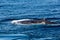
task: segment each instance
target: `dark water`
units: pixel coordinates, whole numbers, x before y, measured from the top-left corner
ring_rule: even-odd
[[[49,26],[35,25],[17,25],[11,24],[11,21],[14,20],[21,19],[25,19],[38,18],[36,19],[45,18],[57,18],[59,20],[58,18],[60,18],[60,0],[0,0],[0,40],[60,40],[60,26],[52,26],[54,27],[50,26],[49,28]]]

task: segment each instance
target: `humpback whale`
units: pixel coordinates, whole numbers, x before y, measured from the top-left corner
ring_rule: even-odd
[[[15,24],[57,24],[55,22],[51,22],[44,19],[39,19],[41,20],[37,19],[22,19],[20,20],[14,20],[10,23]]]

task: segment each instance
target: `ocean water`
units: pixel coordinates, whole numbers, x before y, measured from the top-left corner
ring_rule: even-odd
[[[58,18],[56,19],[60,18],[60,0],[0,0],[0,40],[60,40],[60,26],[49,26],[35,25],[17,25],[11,24],[12,19],[13,20],[25,19],[29,19],[33,18],[31,19],[36,18],[36,19],[45,18]]]

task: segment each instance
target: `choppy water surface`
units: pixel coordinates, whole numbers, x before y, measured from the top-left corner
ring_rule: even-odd
[[[11,24],[12,19],[13,20],[25,19],[38,18],[36,19],[44,18],[60,18],[60,4],[59,0],[44,0],[46,1],[42,0],[0,0],[0,40],[59,40],[60,38],[60,26],[56,26],[50,27],[52,26],[48,27],[50,26],[45,27],[47,26],[35,25],[17,25]],[[57,19],[59,20],[60,20],[60,19]]]

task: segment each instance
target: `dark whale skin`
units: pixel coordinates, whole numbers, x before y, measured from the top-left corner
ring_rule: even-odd
[[[17,23],[27,24],[31,24],[32,23],[34,24],[37,23],[35,24],[45,22],[47,24],[57,24],[55,22],[51,22],[46,20],[29,20],[25,21],[21,21]]]

